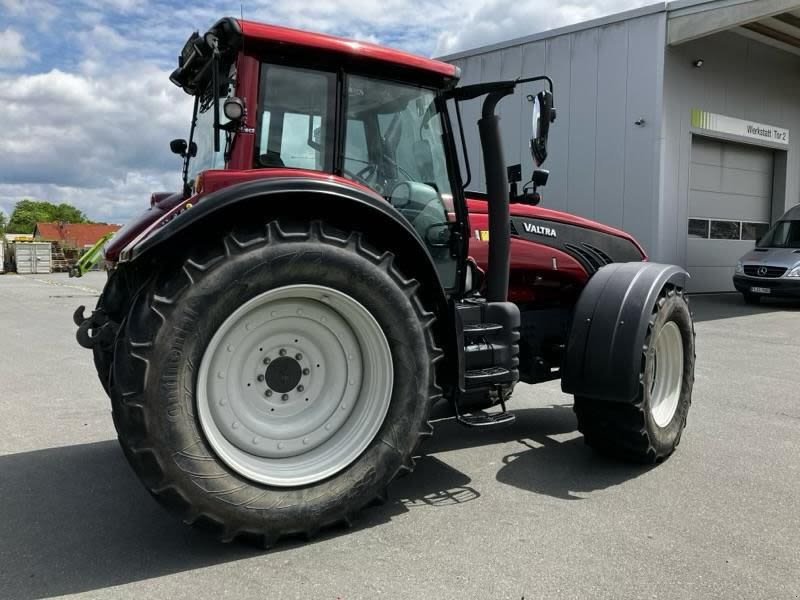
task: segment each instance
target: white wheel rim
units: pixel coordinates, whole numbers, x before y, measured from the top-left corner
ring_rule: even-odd
[[[651,357],[650,411],[655,422],[658,426],[664,428],[672,421],[678,406],[682,386],[684,363],[684,355],[681,331],[675,322],[669,321],[658,331],[654,346],[654,351]]]
[[[370,312],[355,299],[335,289],[314,285],[291,285],[264,292],[239,307],[221,324],[203,354],[197,381],[198,417],[205,436],[221,460],[238,474],[260,483],[282,487],[307,485],[331,477],[353,463],[375,438],[388,412],[393,385],[393,366],[390,348],[382,329]]]

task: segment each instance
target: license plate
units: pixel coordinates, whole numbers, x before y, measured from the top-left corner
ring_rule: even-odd
[[[750,290],[751,293],[765,294],[769,294],[771,293],[771,289],[770,288],[758,287],[751,287]]]

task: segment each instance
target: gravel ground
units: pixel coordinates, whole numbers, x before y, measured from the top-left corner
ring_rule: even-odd
[[[571,409],[571,398],[561,393],[558,383],[518,387],[512,405],[519,419],[513,427],[488,433],[468,430],[440,422],[416,473],[393,484],[388,505],[366,510],[353,530],[332,530],[310,543],[290,540],[267,554],[241,545],[220,545],[175,521],[150,498],[130,471],[116,443],[108,402],[95,375],[89,352],[76,346],[71,314],[78,304],[93,305],[105,275],[92,272],[85,277],[0,275],[0,598],[22,600],[63,595],[79,598],[231,598],[242,599],[503,598],[727,598],[800,599],[800,305],[778,304],[747,308],[736,294],[693,298],[698,340],[697,379],[688,427],[677,454],[657,468],[638,468],[599,458],[582,444]]]

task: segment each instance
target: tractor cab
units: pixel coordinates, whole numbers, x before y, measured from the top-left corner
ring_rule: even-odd
[[[288,168],[344,178],[384,199],[409,222],[432,256],[445,289],[457,290],[458,261],[463,259],[466,247],[459,223],[465,213],[457,162],[448,125],[445,93],[457,83],[457,68],[394,51],[367,44],[355,44],[347,42],[328,36],[295,32],[299,37],[291,51],[273,47],[276,31],[292,31],[244,21],[221,20],[207,36],[192,35],[182,53],[179,66],[170,79],[196,97],[189,140],[173,140],[173,150],[184,158],[184,185],[187,196],[209,191],[206,171],[250,171],[247,177],[285,176]],[[321,61],[317,48],[321,44],[341,45],[341,55],[333,52]]]

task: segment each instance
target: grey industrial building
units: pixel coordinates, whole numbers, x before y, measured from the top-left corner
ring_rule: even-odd
[[[443,58],[461,67],[463,84],[547,73],[554,81],[558,118],[551,131],[550,156],[545,166],[552,172],[543,205],[592,218],[631,232],[645,247],[652,260],[684,265],[692,274],[692,292],[732,291],[731,278],[738,258],[752,247],[756,238],[787,209],[800,201],[800,2],[785,0],[682,0],[650,6],[585,23],[454,54]],[[531,104],[525,96],[537,90],[532,83],[520,93],[501,102],[505,157],[509,164],[520,162],[528,171]],[[485,186],[478,156],[471,160],[476,190]],[[477,121],[479,106],[476,101],[463,106],[466,123]],[[467,127],[468,148],[479,148],[476,128]]]

